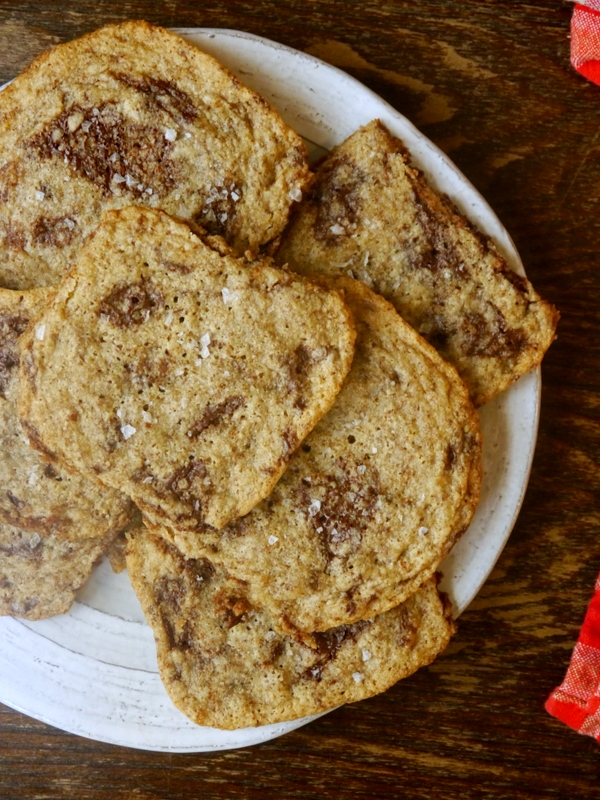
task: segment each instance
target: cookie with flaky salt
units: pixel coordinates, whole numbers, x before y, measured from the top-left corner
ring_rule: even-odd
[[[43,53],[0,94],[0,285],[19,289],[58,284],[104,211],[136,204],[157,208],[223,236],[240,253],[265,249],[282,231],[294,202],[300,199],[310,180],[305,144],[264,99],[244,85],[215,59],[173,32],[140,21],[127,21],[100,29]]]
[[[357,330],[356,351],[352,368],[334,405],[302,445],[274,490],[253,512],[219,532],[206,531],[201,538],[163,529],[159,531],[190,557],[205,555],[247,584],[248,595],[258,606],[270,609],[281,630],[319,631],[378,615],[402,601],[431,576],[446,553],[469,524],[478,501],[481,478],[481,444],[477,414],[456,371],[396,313],[392,306],[359,282],[348,278],[335,281],[353,312]]]
[[[235,257],[220,237],[203,241],[186,226],[163,213],[136,206],[108,213],[79,255],[77,263],[22,344],[20,413],[34,446],[130,496],[149,520],[196,532],[204,523],[218,528],[246,513],[272,490],[298,445],[333,403],[352,361],[355,334],[350,313],[339,294],[272,266],[266,258],[253,261]]]
[[[454,629],[447,604],[439,597],[434,578],[403,604],[372,620],[341,626],[315,635],[315,647],[276,632],[272,615],[249,601],[245,586],[205,559],[187,560],[176,548],[158,536],[139,530],[131,534],[126,557],[130,578],[155,637],[161,678],[174,704],[195,723],[227,730],[279,722],[321,712],[347,702],[352,702],[373,696],[430,662],[445,648]]]
[[[554,336],[559,315],[552,305],[541,298],[529,281],[512,270],[494,245],[461,214],[448,198],[436,193],[422,173],[414,168],[402,142],[392,136],[377,119],[352,134],[320,163],[311,195],[302,204],[284,236],[275,260],[305,275],[354,275],[390,301],[400,314],[456,368],[467,384],[474,403],[479,407],[540,363]]]

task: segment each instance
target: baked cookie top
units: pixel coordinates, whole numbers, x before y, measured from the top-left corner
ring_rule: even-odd
[[[37,620],[65,613],[69,610],[77,592],[89,576],[95,564],[114,538],[114,534],[108,534],[102,537],[75,541],[65,539],[55,534],[26,530],[0,522],[0,615],[18,617],[30,620]]]
[[[350,313],[338,293],[315,286],[297,275],[272,267],[266,258],[250,262],[234,256],[218,236],[206,243],[183,224],[156,210],[131,207],[107,213],[39,321],[24,337],[20,411],[32,443],[46,452],[128,494],[150,520],[196,531],[204,522],[217,528],[247,512],[273,488],[298,445],[330,407],[351,364],[355,334]]]
[[[448,200],[431,189],[422,173],[410,166],[410,158],[402,143],[391,135],[377,119],[353,134],[320,163],[312,193],[302,204],[283,238],[276,260],[303,274],[351,274],[391,301],[401,315],[452,363],[466,382],[475,405],[482,405],[539,363],[553,340],[559,313],[536,293],[530,282],[510,269],[491,241],[481,234]]]
[[[206,559],[188,560],[162,538],[140,530],[130,537],[126,560],[132,583],[155,637],[161,678],[174,704],[197,724],[228,729],[267,724],[301,717],[375,695],[434,659],[446,646],[454,629],[448,610],[440,598],[432,580],[402,605],[370,621],[338,627],[317,635],[315,649],[277,632],[269,613],[254,606],[246,595],[244,585],[226,575]]]
[[[479,497],[481,475],[479,422],[464,385],[453,368],[399,317],[392,306],[357,280],[339,278],[335,281],[353,312],[357,330],[356,351],[352,368],[334,405],[300,448],[272,493],[253,512],[219,532],[206,531],[201,538],[159,530],[189,557],[205,555],[248,584],[247,590],[254,603],[272,611],[278,630],[320,631],[380,614],[408,597],[430,575],[471,519]]]
[[[0,146],[3,156],[0,172],[0,284],[13,289],[57,284],[88,234],[96,227],[103,211],[137,203],[157,208],[222,235],[239,252],[256,251],[277,237],[287,222],[290,208],[310,181],[305,146],[268,103],[212,58],[175,34],[144,22],[132,21],[106,27],[44,53],[0,94]]]
[[[0,487],[0,518],[5,524],[46,535],[55,534],[59,538],[74,539],[96,538],[120,531],[132,517],[135,509],[129,498],[113,489],[108,489],[89,477],[67,471],[62,465],[47,463],[32,446],[17,417],[17,403],[19,388],[19,337],[55,293],[50,289],[19,291],[0,289]],[[4,557],[0,551],[0,564]]]

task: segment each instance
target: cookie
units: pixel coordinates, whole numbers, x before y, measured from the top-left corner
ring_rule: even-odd
[[[313,714],[377,694],[431,661],[446,647],[454,628],[448,610],[439,597],[433,580],[402,605],[373,620],[342,626],[317,635],[316,649],[276,632],[270,613],[251,605],[243,584],[227,576],[206,559],[188,560],[163,538],[141,531],[131,537],[126,554],[130,578],[155,637],[161,678],[174,704],[195,723],[223,729],[232,729],[273,723]]]
[[[215,60],[175,34],[144,22],[132,21],[106,27],[44,53],[0,95],[0,148],[3,154],[0,170],[0,286],[24,288],[58,284],[88,234],[96,227],[103,211],[140,203],[161,210],[224,236],[241,255],[247,248],[255,252],[271,243],[286,225],[290,208],[310,182],[305,145],[266,101],[245,86]]]
[[[163,529],[159,531],[189,557],[206,556],[246,584],[252,602],[271,611],[279,630],[319,631],[379,615],[404,600],[434,573],[444,555],[469,524],[478,500],[481,478],[481,446],[478,419],[464,385],[453,368],[398,315],[390,304],[357,281],[343,277],[336,281],[353,313],[357,330],[356,350],[352,368],[334,405],[302,445],[272,493],[253,512],[219,532],[205,531],[201,538]]]
[[[64,539],[96,539],[121,530],[132,517],[135,509],[129,498],[79,474],[71,474],[62,465],[47,463],[32,446],[17,417],[17,401],[19,389],[19,337],[53,296],[53,290],[41,289],[20,292],[0,288],[0,487],[0,520],[7,525],[46,536],[52,534]]]
[[[274,268],[266,258],[251,262],[233,256],[220,237],[205,243],[186,226],[163,213],[139,207],[107,212],[35,329],[24,336],[20,410],[32,442],[53,456],[129,495],[151,521],[194,531],[206,523],[217,528],[245,513],[271,491],[298,445],[332,404],[351,363],[355,335],[349,311],[336,292],[322,289],[291,273]]]
[[[483,236],[454,206],[449,199],[434,192],[420,171],[413,168],[403,145],[376,119],[352,135],[321,162],[311,196],[304,202],[284,236],[275,260],[303,274],[349,274],[363,281],[394,304],[399,313],[453,365],[466,382],[475,405],[482,405],[538,364],[554,338],[558,315],[552,306],[540,298],[529,281],[511,270],[490,240]]]
[[[114,537],[112,533],[98,538],[89,538],[76,541],[67,540],[53,533],[30,531],[0,522],[0,615],[24,618],[30,620],[37,620],[65,613],[69,610],[77,592],[89,576],[94,566]]]

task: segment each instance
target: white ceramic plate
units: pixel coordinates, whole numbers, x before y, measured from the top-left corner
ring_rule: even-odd
[[[116,576],[105,561],[95,572],[68,614],[37,622],[0,618],[0,701],[31,716],[65,730],[100,741],[144,749],[171,752],[198,752],[231,749],[266,741],[301,726],[315,718],[230,732],[195,726],[171,704],[159,678],[153,639],[125,573]],[[448,194],[463,212],[494,240],[513,268],[523,274],[522,264],[509,236],[488,205],[448,159],[405,118],[356,80],[311,56],[249,34],[218,29],[180,29],[176,31],[223,62],[247,84],[262,94],[307,141],[313,156],[331,148],[372,118],[380,118],[411,150],[415,162],[438,188]],[[442,586],[452,599],[458,616],[478,592],[500,554],[515,522],[525,491],[536,440],[541,380],[537,369],[480,411],[484,443],[484,477],[482,499],[472,525],[442,566],[445,577]]]

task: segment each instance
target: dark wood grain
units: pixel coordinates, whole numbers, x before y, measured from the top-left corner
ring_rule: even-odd
[[[562,679],[600,564],[600,205],[600,91],[570,69],[568,34],[572,3],[541,0],[536,2],[425,0],[421,2],[310,0],[192,2],[140,0],[77,2],[0,2],[0,80],[9,80],[43,49],[112,21],[138,17],[169,26],[231,27],[260,34],[314,54],[345,69],[380,94],[441,146],[490,202],[514,238],[532,282],[562,313],[558,339],[545,359],[539,440],[528,491],[511,539],[483,590],[461,619],[459,631],[444,658],[377,698],[341,709],[294,733],[257,747],[212,755],[169,755],[140,752],[83,740],[0,706],[0,799],[76,798],[80,800],[172,800],[176,798],[482,798],[598,798],[600,794],[600,747],[592,740],[573,733],[542,710],[547,695]]]

